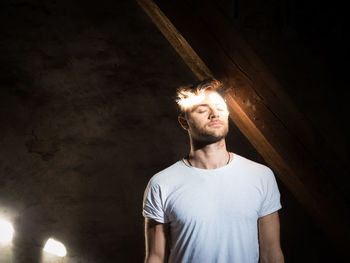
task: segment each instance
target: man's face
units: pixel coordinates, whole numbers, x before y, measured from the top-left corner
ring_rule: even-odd
[[[199,141],[211,142],[215,142],[225,138],[228,132],[228,113],[226,104],[221,96],[217,92],[208,90],[204,92],[201,99],[194,105],[190,107],[186,110],[186,118],[181,123],[184,128],[188,131],[192,139]]]

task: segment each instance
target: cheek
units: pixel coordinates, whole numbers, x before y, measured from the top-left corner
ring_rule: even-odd
[[[228,122],[229,120],[229,114],[224,114],[223,117],[224,121]]]
[[[228,111],[224,111],[223,110],[222,115],[224,118],[228,118],[229,116],[229,112]]]
[[[195,114],[195,113],[193,114],[188,117],[188,121],[192,123],[200,123],[207,120],[208,116],[208,115],[204,113],[200,114]]]
[[[202,127],[200,126],[204,125],[205,121],[205,118],[195,118],[197,119],[192,119],[188,121],[188,122],[190,129],[191,127],[195,128]]]

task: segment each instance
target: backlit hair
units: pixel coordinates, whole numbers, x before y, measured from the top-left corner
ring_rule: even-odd
[[[224,88],[222,82],[215,79],[207,79],[197,83],[179,87],[176,93],[176,98],[175,100],[177,104],[178,108],[179,115],[184,116],[187,109],[193,105],[199,103],[203,99],[205,91],[210,90],[218,92],[222,97],[224,94]]]

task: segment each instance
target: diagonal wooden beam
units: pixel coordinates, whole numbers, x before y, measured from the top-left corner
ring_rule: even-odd
[[[305,134],[313,134],[302,114],[298,111],[270,73],[266,69],[263,64],[242,40],[216,12],[214,8],[205,1],[199,2],[195,0],[185,1],[179,0],[175,2],[163,1],[137,0],[140,5],[198,78],[202,79],[212,76],[224,81],[228,88],[228,96],[227,100],[231,118],[237,126],[261,155],[281,180],[336,244],[340,252],[346,252],[350,234],[348,223],[347,207],[342,198],[327,180],[323,167],[319,165],[319,148],[312,152],[316,144],[304,139]]]
[[[337,174],[337,180],[333,180],[334,176],[328,177],[326,181],[327,184],[332,183],[338,189],[338,195],[349,201],[350,201],[350,195],[347,190],[348,188],[342,186],[340,182],[348,182],[349,168],[346,155],[339,147],[334,147],[337,138],[344,141],[340,132],[333,127],[333,135],[322,136],[322,131],[316,130],[309,121],[295,106],[278,82],[265,66],[259,58],[245,42],[229,21],[223,17],[221,13],[209,3],[214,1],[202,0],[190,0],[187,1],[200,16],[202,22],[207,30],[217,42],[234,64],[249,81],[247,84],[253,89],[260,100],[281,122],[288,130],[313,157],[314,161],[325,170],[328,175]],[[248,88],[242,86],[243,90]],[[238,89],[241,87],[234,87]],[[328,122],[328,125],[332,124]]]
[[[213,75],[205,64],[193,49],[176,28],[153,1],[138,1],[152,21],[158,28],[170,43],[173,47],[186,63],[198,79],[202,80],[209,77],[213,77]]]

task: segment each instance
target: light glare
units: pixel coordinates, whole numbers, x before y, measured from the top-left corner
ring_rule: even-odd
[[[203,91],[201,93],[197,94],[190,92],[186,92],[186,91],[181,93],[177,102],[182,108],[183,109],[185,110],[197,104],[198,104],[204,99],[205,95]]]
[[[65,247],[62,243],[51,238],[49,238],[45,245],[44,250],[45,252],[56,255],[57,256],[62,257],[66,256],[67,252]]]
[[[215,93],[211,93],[209,96],[210,98],[213,102],[213,103],[218,105],[219,107],[220,108],[224,110],[226,114],[227,113],[228,113],[227,105],[226,104],[224,100],[219,94]]]
[[[184,110],[186,110],[196,105],[201,103],[205,99],[206,95],[205,91],[203,90],[200,91],[196,93],[189,91],[184,91],[179,94],[179,97],[177,101],[178,105]],[[224,111],[225,114],[228,114],[228,111],[226,103],[222,97],[217,93],[213,92],[209,94],[209,98],[210,102],[217,106]]]
[[[0,243],[6,245],[11,243],[12,241],[14,231],[13,227],[11,223],[5,220],[1,219],[0,220]]]

